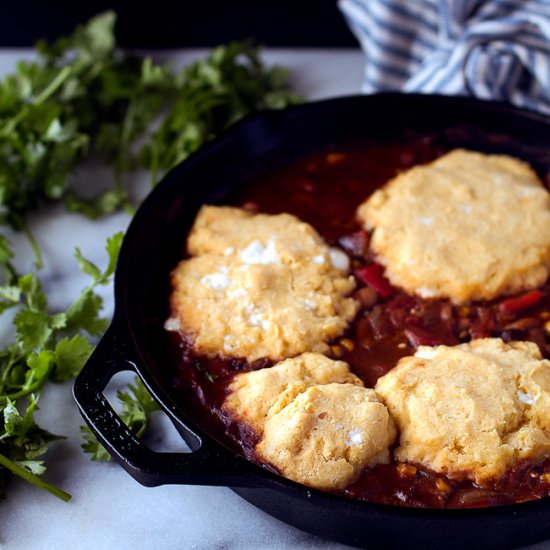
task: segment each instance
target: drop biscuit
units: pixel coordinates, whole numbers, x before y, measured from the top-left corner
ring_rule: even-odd
[[[327,342],[341,335],[355,315],[358,305],[349,295],[355,287],[354,279],[348,275],[349,259],[341,250],[327,246],[311,226],[288,214],[271,215],[251,213],[237,208],[206,206],[200,210],[188,240],[188,251],[194,256],[180,262],[172,273],[171,317],[165,326],[170,330],[176,330],[192,338],[195,349],[204,354],[237,357],[252,361],[261,358],[268,358],[275,361],[294,356],[306,351],[325,352],[329,349]]]
[[[350,372],[349,366],[345,362],[332,360],[323,355],[316,353],[305,353],[298,356],[281,362],[272,367],[244,373],[237,374],[228,387],[228,394],[224,401],[223,410],[234,418],[243,422],[252,427],[257,434],[261,434],[267,420],[286,406],[298,395],[311,386],[333,383],[351,384],[359,386],[363,385],[360,379]]]
[[[380,402],[373,390],[350,384],[328,384],[308,388],[278,412],[270,416],[265,425],[263,437],[255,449],[260,459],[273,465],[286,477],[303,484],[320,489],[331,490],[345,487],[357,479],[363,469],[389,460],[389,448],[395,437],[395,427],[386,407]]]
[[[400,461],[420,464],[440,473],[459,479],[468,478],[481,485],[488,485],[524,459],[536,460],[550,452],[550,361],[543,359],[537,345],[529,342],[512,342],[507,344],[498,338],[487,338],[456,346],[419,347],[414,356],[401,359],[396,367],[378,380],[375,390],[389,410],[400,432],[399,444],[395,451],[396,458]]]
[[[423,297],[448,298],[458,304],[474,300],[490,300],[496,297],[538,287],[547,279],[550,269],[550,196],[535,173],[526,163],[506,155],[489,155],[457,149],[426,165],[416,166],[394,178],[359,207],[358,216],[366,229],[373,230],[371,246],[392,284]]]

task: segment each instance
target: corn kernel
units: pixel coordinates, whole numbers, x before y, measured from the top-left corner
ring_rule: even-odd
[[[400,476],[405,477],[411,477],[417,474],[417,467],[405,463],[401,463],[397,465],[397,471]]]
[[[541,477],[544,482],[548,484],[550,484],[550,472],[548,472],[543,474],[542,473]]]
[[[440,478],[439,477],[436,481],[436,486],[438,490],[445,493],[450,491],[451,490],[451,486],[444,480]]]
[[[329,153],[326,155],[326,159],[327,163],[332,165],[337,163],[345,159],[345,154],[341,153]]]
[[[550,334],[550,321],[547,321],[544,326],[545,331],[549,336]]]
[[[344,355],[345,351],[343,347],[339,345],[332,345],[331,348],[332,356],[336,358],[340,358]]]
[[[354,345],[353,341],[347,338],[343,338],[345,339],[340,340],[339,344],[348,351],[350,352],[353,351],[354,347]]]

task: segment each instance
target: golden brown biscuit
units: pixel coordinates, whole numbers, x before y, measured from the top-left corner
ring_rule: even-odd
[[[346,362],[332,360],[318,353],[305,353],[296,357],[283,361],[272,367],[244,373],[237,374],[228,388],[229,392],[224,402],[223,409],[236,419],[243,421],[252,427],[257,434],[261,434],[266,420],[290,403],[297,395],[313,385],[322,385],[332,383],[347,383],[362,386],[361,380],[351,373]]]
[[[173,292],[171,298],[172,317],[165,327],[183,332],[193,339],[195,348],[208,355],[223,355],[244,358],[250,361],[266,357],[277,361],[307,351],[327,352],[327,342],[341,335],[357,311],[357,302],[348,296],[355,286],[353,278],[348,276],[349,260],[342,251],[329,248],[309,225],[290,215],[254,215],[239,209],[224,207],[202,207],[189,238],[189,250],[197,256],[179,263],[171,276]]]
[[[292,215],[284,213],[275,215],[253,213],[243,209],[226,206],[222,207],[206,205],[199,210],[188,239],[187,246],[190,255],[197,256],[206,254],[227,255],[238,254],[243,255],[256,263],[290,263],[301,260],[304,254],[310,258],[318,254],[324,254],[326,246],[323,240],[311,226]]]
[[[273,465],[286,477],[309,486],[321,489],[332,489],[343,488],[356,479],[365,467],[388,461],[389,457],[388,449],[395,437],[395,428],[386,408],[378,399],[374,391],[349,384],[329,384],[320,386],[314,386],[301,393],[279,412],[270,416],[265,425],[263,438],[255,449],[260,459]]]
[[[501,476],[521,459],[536,459],[550,452],[550,361],[542,359],[538,348],[534,343],[516,342],[506,344],[499,338],[487,338],[456,346],[419,347],[414,357],[403,358],[393,370],[378,380],[375,390],[389,409],[400,432],[399,446],[395,450],[395,457],[401,461],[419,463],[438,472],[459,478],[469,478],[480,484],[485,484]]]
[[[360,206],[357,215],[366,228],[373,231],[371,247],[386,270],[386,275],[393,284],[424,297],[450,298],[455,304],[473,300],[490,300],[502,294],[510,294],[539,286],[547,279],[550,268],[550,196],[532,169],[525,163],[505,155],[487,155],[464,150],[455,150],[429,164],[415,167],[397,176]]]

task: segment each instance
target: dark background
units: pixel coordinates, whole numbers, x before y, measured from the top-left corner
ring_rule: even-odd
[[[118,15],[116,31],[118,44],[125,47],[165,48],[213,46],[227,41],[254,38],[261,45],[277,47],[355,47],[357,43],[347,26],[334,0],[279,0],[275,1],[247,0],[198,0],[192,1],[142,0],[111,2],[94,1],[86,2],[81,0],[40,2],[36,0],[29,2],[4,2],[0,19],[0,46],[31,46],[40,38],[52,39],[71,32],[76,25],[84,22],[92,16],[108,9],[114,10]]]

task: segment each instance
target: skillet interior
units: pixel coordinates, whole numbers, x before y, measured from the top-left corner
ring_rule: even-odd
[[[509,153],[527,160],[543,173],[550,169],[550,122],[542,116],[500,105],[463,98],[391,94],[382,95],[336,99],[258,115],[240,123],[173,170],[149,197],[134,219],[126,237],[118,266],[115,285],[117,319],[127,327],[136,355],[138,372],[165,409],[174,411],[180,430],[193,448],[199,441],[190,435],[186,427],[209,440],[187,413],[183,403],[174,403],[162,375],[168,356],[162,345],[162,325],[168,314],[168,274],[183,254],[186,234],[201,204],[221,202],[234,189],[283,164],[325,145],[372,139],[388,140],[407,129],[430,132],[459,125],[473,126],[481,131],[454,136],[457,145],[495,152]],[[479,510],[415,510],[350,501],[303,487],[253,467],[254,485],[264,485],[259,489],[236,489],[239,494],[274,516],[312,532],[348,543],[381,547],[397,547],[407,542],[409,547],[462,548],[467,544],[474,548],[510,548],[550,537],[550,527],[547,520],[550,510],[550,499],[518,505]],[[500,134],[511,135],[514,141],[503,141],[493,137]],[[230,479],[220,479],[219,484],[231,483]]]

